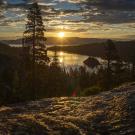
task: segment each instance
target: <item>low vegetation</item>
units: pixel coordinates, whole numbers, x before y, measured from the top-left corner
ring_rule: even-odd
[[[100,94],[88,97],[68,97],[52,98],[44,99],[36,101],[28,102],[0,107],[0,134],[3,135],[9,134],[13,135],[17,134],[18,135],[23,134],[23,135],[27,134],[32,135],[93,135],[97,134],[102,135],[134,135],[135,133],[134,125],[135,119],[135,106],[134,108],[135,100],[135,84],[127,84],[129,85],[122,86],[114,90]],[[93,88],[96,89],[98,88]]]

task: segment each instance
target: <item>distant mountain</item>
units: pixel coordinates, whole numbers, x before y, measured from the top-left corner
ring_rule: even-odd
[[[0,41],[0,58],[2,56],[6,56],[4,57],[9,56],[9,58],[16,56],[15,57],[17,56],[17,58],[20,54],[21,49],[16,47],[16,49],[14,46],[14,48],[5,43],[4,43]]]
[[[62,39],[63,38],[53,37],[48,37],[46,43],[48,45],[78,45],[92,43],[102,42],[106,40],[105,39],[101,39],[91,38],[86,38],[72,37],[66,37]],[[20,44],[22,44],[22,39],[18,39],[14,40],[5,40],[1,41],[4,43],[11,44],[17,44],[15,45]]]
[[[0,40],[0,46],[4,46],[7,45],[5,46],[9,45],[5,42],[1,42]]]
[[[16,44],[17,45],[22,44],[22,39],[17,39],[15,40],[1,40],[2,43],[10,45],[12,44]]]
[[[100,57],[104,58],[105,56],[104,57],[105,53],[105,44],[106,46],[105,42],[102,42],[98,43],[90,43],[81,45],[71,46],[63,46],[51,47],[47,48],[52,51],[56,50],[58,51],[62,51],[72,53],[83,55],[91,56]],[[115,44],[118,51],[118,53],[122,59],[127,60],[128,60],[129,56],[132,52],[133,50],[133,46],[135,46],[135,41],[114,41]]]

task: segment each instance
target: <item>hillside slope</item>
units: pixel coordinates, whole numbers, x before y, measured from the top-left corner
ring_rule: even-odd
[[[98,95],[87,97],[66,97],[56,98],[44,99],[39,101],[35,101],[26,103],[7,106],[0,107],[0,135],[5,135],[9,134],[16,135],[97,135],[95,134],[102,135],[135,135],[134,121],[135,123],[135,85],[133,82],[132,84],[126,85],[111,91],[102,93]]]

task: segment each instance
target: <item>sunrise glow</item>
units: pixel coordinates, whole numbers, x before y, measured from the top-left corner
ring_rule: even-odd
[[[65,36],[65,33],[63,32],[59,32],[58,35],[61,39],[62,38]]]

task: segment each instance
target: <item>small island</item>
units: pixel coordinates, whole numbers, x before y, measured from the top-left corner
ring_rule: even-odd
[[[83,63],[89,67],[92,68],[98,67],[96,66],[101,65],[100,63],[96,58],[92,57],[88,57]]]

